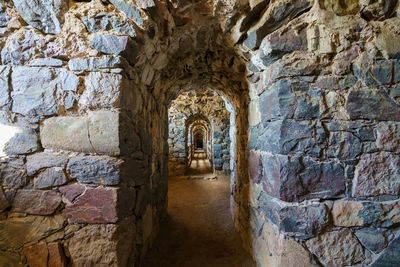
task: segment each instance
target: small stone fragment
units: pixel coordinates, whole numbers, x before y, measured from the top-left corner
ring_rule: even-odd
[[[63,66],[63,61],[59,59],[51,58],[39,58],[32,60],[30,63],[31,66],[42,67],[48,66],[53,67],[59,67]]]
[[[118,55],[124,51],[127,47],[129,40],[129,36],[107,35],[99,34],[95,34],[92,39],[90,43],[91,47],[100,51],[106,54],[117,55]]]
[[[82,185],[78,183],[75,183],[75,184],[63,186],[59,188],[60,192],[71,202],[73,201],[85,191],[85,186]]]

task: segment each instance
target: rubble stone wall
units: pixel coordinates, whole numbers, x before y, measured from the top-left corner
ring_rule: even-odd
[[[259,266],[399,266],[400,178],[399,140],[400,102],[400,9],[398,0],[219,0],[209,1],[95,0],[89,1],[45,0],[0,0],[0,158],[0,263],[13,265],[66,266],[126,266],[139,265],[166,215],[168,172],[168,106],[185,91],[211,89],[230,103],[230,130],[231,211],[245,247],[253,254]]]

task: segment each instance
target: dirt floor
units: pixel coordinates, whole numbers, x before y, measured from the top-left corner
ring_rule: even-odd
[[[205,158],[205,154],[197,151],[188,175],[176,177],[170,177],[168,195],[169,199],[168,216],[161,227],[160,234],[154,242],[153,247],[147,254],[144,265],[146,267],[232,267],[236,266],[245,267],[256,266],[242,247],[239,234],[235,230],[230,212],[230,199],[229,176],[213,175],[209,163]]]

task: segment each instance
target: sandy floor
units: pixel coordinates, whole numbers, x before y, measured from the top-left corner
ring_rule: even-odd
[[[169,184],[169,199],[168,218],[164,221],[161,231],[152,248],[148,253],[144,263],[144,267],[206,267],[210,266],[221,267],[231,267],[236,266],[251,267],[255,265],[249,256],[242,247],[239,235],[235,230],[230,213],[230,207],[229,177],[213,174],[204,153],[196,153],[196,159],[192,163],[191,169],[187,176],[170,177]]]

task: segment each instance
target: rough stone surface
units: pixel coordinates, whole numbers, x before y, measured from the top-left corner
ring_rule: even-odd
[[[376,267],[392,266],[396,266],[400,264],[400,261],[398,257],[398,252],[400,248],[400,237],[397,237],[390,243],[388,247],[371,266]]]
[[[56,0],[51,2],[43,0],[37,0],[34,2],[27,0],[12,0],[17,10],[24,20],[29,24],[45,33],[55,34],[60,33],[63,21],[63,16],[67,8],[68,2],[64,0]]]
[[[376,129],[376,144],[378,148],[385,151],[389,151],[393,152],[398,153],[400,152],[400,124],[396,123],[387,123],[381,122],[383,123],[379,123]]]
[[[54,217],[40,216],[36,216],[18,217],[0,221],[0,248],[3,250],[16,249],[20,249],[26,244],[35,243],[44,238],[59,230],[65,226],[65,218],[61,215],[55,215]]]
[[[1,180],[3,186],[5,187],[12,188],[20,188],[26,185],[28,181],[28,176],[27,178],[24,162],[24,160],[20,158],[15,158],[17,159],[11,158],[2,159],[4,158],[0,159],[0,182]]]
[[[84,117],[56,117],[45,120],[40,131],[42,145],[44,148],[59,149],[82,152],[89,152],[103,154],[109,154],[114,155],[120,153],[119,144],[118,113],[111,111],[94,111],[89,113],[89,115]]]
[[[2,188],[0,186],[0,212],[2,212],[10,206],[10,204],[6,197],[5,196]]]
[[[355,232],[355,234],[362,245],[369,250],[377,254],[381,252],[387,245],[387,239],[384,231],[370,228],[368,229],[369,228],[365,229],[362,229]]]
[[[400,105],[391,99],[386,92],[380,90],[378,91],[370,90],[354,91],[356,90],[350,92],[349,96],[348,96],[346,108],[351,119],[361,119],[380,120],[384,121],[389,120],[400,121]]]
[[[59,189],[60,191],[63,195],[65,197],[71,202],[77,198],[79,196],[85,191],[85,186],[82,185],[78,183],[73,184],[60,187]]]
[[[49,253],[48,266],[51,267],[63,267],[67,266],[67,260],[65,256],[64,252],[60,243],[49,243],[47,247]]]
[[[79,103],[81,106],[95,108],[105,108],[118,107],[120,102],[120,98],[122,94],[121,81],[122,83],[122,76],[120,75],[105,73],[96,72],[92,72],[86,77],[85,84],[86,89],[80,99]]]
[[[363,226],[364,224],[364,220],[360,217],[358,215],[360,211],[364,209],[364,205],[362,203],[354,201],[336,201],[333,206],[332,212],[332,216],[334,225],[339,226]]]
[[[71,239],[67,242],[66,246],[71,256],[71,263],[77,266],[95,265],[100,266],[102,265],[109,266],[117,265],[116,242],[113,238],[116,231],[116,225],[112,224],[106,224],[104,225],[89,225],[76,232]]]
[[[47,247],[45,243],[39,243],[39,244],[29,247],[25,248],[24,250],[24,254],[27,260],[27,262],[31,267],[47,266],[48,260],[49,255]]]
[[[94,112],[90,112],[88,116],[88,129],[90,141],[91,144],[97,153],[113,155],[119,154],[123,147],[120,148],[120,132],[118,124],[119,122],[119,113],[110,111],[98,111]],[[129,133],[132,135],[134,133]]]
[[[32,130],[25,129],[24,132],[18,133],[15,134],[4,146],[3,151],[8,155],[28,154],[37,151],[39,147],[38,144],[38,138],[36,133]]]
[[[120,61],[122,61],[121,57],[117,56],[105,56],[101,57],[93,57],[81,58],[73,59],[68,62],[69,69],[72,71],[84,71],[82,70],[91,71],[97,71],[101,69],[118,67],[122,62]]]
[[[8,102],[9,104],[10,97],[9,80],[10,76],[10,72],[11,68],[8,66],[0,66],[0,107],[6,105]]]
[[[345,229],[340,231],[328,232],[318,237],[308,240],[306,244],[310,251],[318,257],[322,264],[332,266],[336,266],[353,265],[361,262],[365,259],[363,247],[359,243],[357,239],[349,229]]]
[[[116,202],[117,204],[117,191],[114,189],[103,189],[99,188],[97,189],[87,189],[84,194],[79,197],[73,204],[69,205],[63,210],[63,214],[68,217],[70,222],[79,223],[116,223],[118,218],[117,217]]]
[[[31,190],[19,190],[16,195],[14,201],[12,205],[12,211],[17,212],[22,212],[34,215],[49,215],[54,213],[56,209],[61,205],[61,199],[60,195],[55,192],[51,191]]]
[[[34,183],[34,188],[41,189],[57,186],[64,185],[67,181],[64,171],[61,167],[52,167],[54,168],[49,168],[42,172],[35,178]]]
[[[298,243],[291,238],[283,239],[279,237],[279,232],[273,224],[267,221],[263,229],[262,236],[255,245],[257,247],[256,252],[257,263],[260,266],[305,266],[309,267],[314,266],[310,260],[310,254]],[[265,251],[269,251],[269,253],[264,253]]]
[[[77,91],[79,84],[79,79],[74,73],[67,71],[62,71],[60,76],[61,80],[62,88],[64,91],[73,91],[73,92]]]
[[[138,26],[142,27],[144,22],[143,20],[140,13],[139,9],[137,8],[132,0],[111,0],[110,2],[117,8],[122,11],[127,15],[127,17],[134,21]]]
[[[274,156],[269,154],[265,154],[262,161],[264,174],[262,181],[265,191],[272,196],[278,197],[282,200],[291,202],[308,199],[319,198],[326,198],[339,197],[344,194],[345,186],[345,180],[343,167],[334,162],[317,162],[308,158],[304,158],[301,165],[298,157],[289,157],[280,155]]]
[[[50,118],[44,121],[43,125],[41,127],[40,133],[42,145],[45,148],[62,149],[83,152],[95,152],[89,140],[87,120],[86,118],[78,117],[53,117],[55,118]]]
[[[95,34],[92,39],[90,43],[91,47],[100,51],[106,54],[118,55],[126,49],[129,41],[129,37],[127,36],[109,35]]]
[[[391,153],[383,152],[379,154],[367,154],[362,156],[356,167],[353,184],[353,196],[375,196],[383,194],[390,195],[394,195],[398,196],[400,185],[400,157]]]
[[[262,200],[262,209],[271,222],[278,226],[279,230],[285,232],[294,234],[297,238],[309,238],[321,233],[326,227],[330,225],[330,220],[327,207],[323,205],[314,204],[316,205],[294,206],[286,206],[281,202],[275,201],[272,199],[267,197]]]
[[[101,12],[94,16],[86,16],[82,18],[82,20],[86,27],[89,32],[95,32],[111,30],[117,32],[127,34],[131,37],[136,37],[136,32],[133,26],[126,20],[119,18],[103,12]]]
[[[116,185],[120,183],[120,177],[119,173],[122,160],[118,160],[110,157],[86,156],[88,157],[74,157],[69,160],[68,164],[67,169],[73,179],[77,179],[80,183],[93,183],[103,185]]]
[[[12,94],[13,102],[13,106],[12,111],[18,113],[29,116],[38,115],[53,115],[57,113],[57,105],[55,97],[55,93],[57,89],[57,83],[53,77],[53,73],[50,68],[31,67],[33,68],[21,67],[13,68],[12,77],[12,82],[13,90]]]
[[[58,167],[65,168],[67,161],[67,156],[63,154],[58,154],[52,153],[45,152],[41,153],[37,153],[32,155],[27,156],[26,163],[27,174],[30,175],[34,175],[40,170],[44,168],[54,167]]]
[[[50,66],[55,67],[59,67],[63,66],[63,61],[59,59],[51,58],[39,58],[31,61],[30,64],[32,66],[41,67]]]

